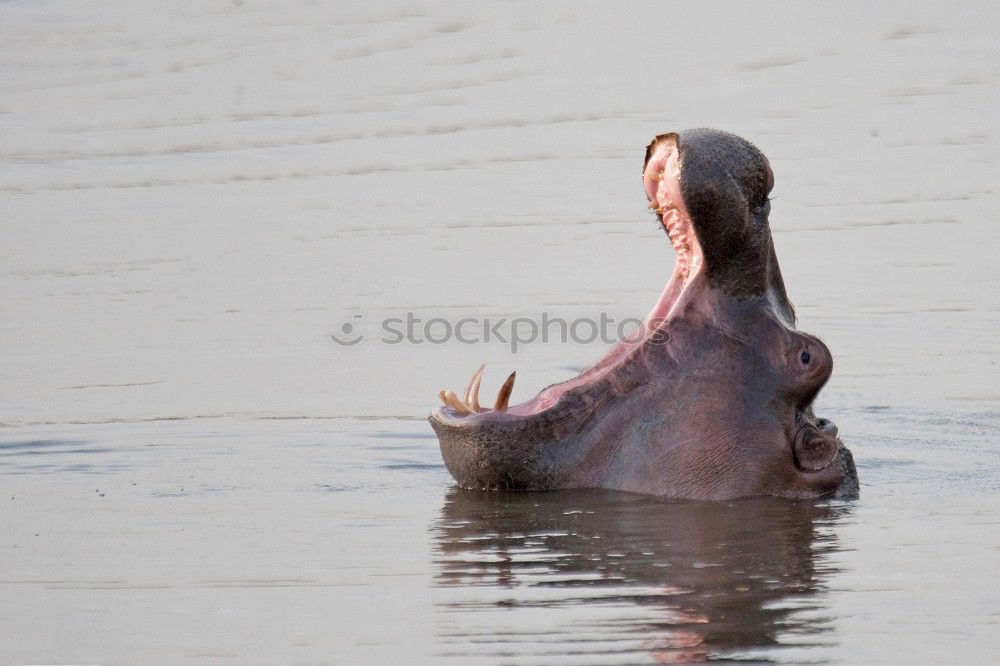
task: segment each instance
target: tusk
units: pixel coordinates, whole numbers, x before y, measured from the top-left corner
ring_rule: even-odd
[[[658,202],[654,201],[652,201],[648,204],[647,208],[651,210],[656,210],[659,206]]]
[[[504,411],[507,409],[515,380],[516,376],[516,371],[510,375],[501,387],[498,393],[494,406],[494,410],[500,411]]]
[[[471,401],[466,401],[474,411],[479,411],[481,408],[478,399],[481,381],[485,365],[482,365],[476,375],[472,386],[471,397]]]
[[[447,407],[448,403],[448,402],[446,398],[446,394],[444,390],[440,390],[442,391],[439,391],[438,396],[441,400]]]
[[[473,387],[476,381],[477,377],[481,377],[485,366],[483,363],[472,375],[466,387],[463,398],[463,402],[467,405],[471,406],[470,398]]]
[[[446,391],[445,396],[446,404],[460,413],[464,415],[467,415],[472,413],[471,409],[461,402],[455,393],[451,391]]]

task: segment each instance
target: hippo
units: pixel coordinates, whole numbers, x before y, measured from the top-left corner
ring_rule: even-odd
[[[758,496],[776,496],[794,499],[857,498],[859,486],[853,458],[830,420],[816,417],[811,404],[832,373],[832,352],[816,337],[796,330],[796,316],[783,282],[768,222],[774,175],[767,157],[749,141],[718,129],[695,129],[658,135],[646,148],[642,176],[645,195],[676,254],[673,272],[658,302],[636,334],[614,346],[605,357],[572,379],[548,386],[526,403],[508,404],[517,373],[506,378],[491,409],[478,404],[483,367],[474,373],[461,397],[450,390],[438,393],[443,405],[429,415],[446,467],[462,489],[538,490],[600,488],[689,500],[722,500]]]

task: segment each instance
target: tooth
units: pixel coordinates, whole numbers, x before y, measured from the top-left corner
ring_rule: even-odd
[[[472,413],[471,409],[462,403],[454,392],[446,390],[445,395],[446,404],[462,414],[467,415]]]
[[[478,399],[479,391],[484,368],[484,364],[475,375],[475,379],[473,383],[471,395],[471,402],[467,401],[473,411],[477,411],[481,408]]]
[[[494,406],[494,410],[499,411],[504,411],[507,409],[515,380],[516,376],[516,371],[510,375],[501,387],[498,393]]]
[[[447,407],[448,403],[446,397],[446,391],[442,390],[438,392],[438,396]]]
[[[471,406],[470,399],[472,389],[477,377],[481,376],[485,366],[485,363],[476,370],[470,378],[463,395],[463,402],[467,405]]]
[[[651,210],[655,210],[660,205],[655,201],[651,201],[648,206],[647,208]]]

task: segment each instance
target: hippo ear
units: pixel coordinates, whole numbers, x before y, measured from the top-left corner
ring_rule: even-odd
[[[832,462],[840,445],[834,436],[823,433],[812,427],[805,427],[800,430],[796,437],[794,444],[794,455],[797,466],[804,471],[816,471],[824,468]]]

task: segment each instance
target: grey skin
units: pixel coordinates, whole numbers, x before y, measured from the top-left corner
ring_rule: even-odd
[[[748,141],[718,130],[698,129],[658,136],[646,151],[647,163],[659,141],[674,140],[680,155],[680,191],[703,254],[703,267],[690,276],[667,317],[649,322],[652,332],[621,355],[610,355],[582,374],[582,380],[545,409],[482,410],[467,415],[445,405],[429,415],[449,471],[462,488],[509,489],[605,488],[676,498],[716,500],[765,495],[793,498],[858,497],[858,479],[851,454],[837,436],[836,426],[814,415],[811,403],[832,372],[832,355],[819,339],[795,330],[795,314],[784,287],[768,224],[773,176],[767,158]]]

